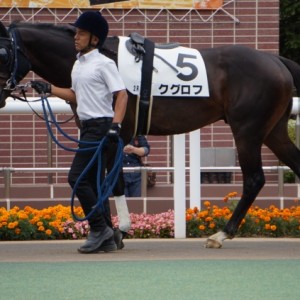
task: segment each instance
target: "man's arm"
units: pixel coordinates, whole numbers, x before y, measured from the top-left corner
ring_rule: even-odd
[[[47,82],[38,80],[36,81],[31,81],[31,87],[39,93],[39,94],[52,95],[56,96],[68,102],[72,103],[76,103],[76,98],[75,94],[73,90],[69,88],[60,88],[53,85]]]
[[[115,105],[114,109],[115,115],[114,113],[113,123],[122,123],[123,120],[126,112],[127,103],[128,99],[127,91],[125,90],[121,90],[114,93],[115,97]]]
[[[75,104],[76,104],[76,97],[75,93],[72,89],[68,88],[60,88],[53,85],[51,85],[51,94],[60,98],[70,103]]]

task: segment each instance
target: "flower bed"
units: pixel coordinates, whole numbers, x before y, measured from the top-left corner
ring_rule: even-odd
[[[88,235],[89,227],[87,221],[79,222],[74,222],[71,214],[71,210],[70,206],[56,205],[58,206],[49,207],[45,209],[39,210],[27,206],[22,210],[15,206],[8,212],[4,207],[0,208],[0,240],[36,240],[67,239],[79,239],[84,238]],[[131,220],[131,228],[127,237],[130,238],[167,238],[174,237],[174,214],[171,210],[167,212],[153,215],[145,214],[130,214]],[[75,214],[81,218],[84,216],[81,207],[75,208]],[[115,227],[118,227],[118,218],[112,215],[112,221]]]
[[[66,206],[59,205],[40,210],[26,206],[23,210],[15,207],[8,211],[4,207],[0,208],[0,240],[21,240],[80,239],[86,237],[89,227],[86,221],[80,222],[74,222],[71,215],[71,208]],[[256,206],[252,206],[247,215],[243,220],[238,232],[238,236],[288,237],[300,237],[300,206],[295,206],[288,208],[282,210],[273,206],[263,209]],[[224,199],[226,206],[222,207],[214,206],[208,201],[204,201],[204,209],[192,208],[186,210],[186,219],[187,237],[206,237],[222,229],[230,217],[237,202],[235,199],[237,193],[230,193]],[[174,212],[170,210],[167,212],[153,215],[147,214],[130,214],[132,224],[127,238],[174,238]],[[83,217],[82,208],[78,207],[74,209],[77,216]],[[112,220],[115,227],[118,227],[118,218],[113,215]]]
[[[238,236],[251,237],[300,237],[300,206],[293,206],[282,210],[272,205],[267,208],[263,209],[256,206],[251,206],[245,218],[243,219],[238,231]],[[238,202],[235,198],[237,197],[237,192],[231,192],[222,200],[229,205],[221,208],[217,206],[212,206],[209,201],[205,201],[204,204],[205,209],[199,211],[199,208],[189,209],[186,211],[187,237],[204,237],[209,236],[224,228]]]

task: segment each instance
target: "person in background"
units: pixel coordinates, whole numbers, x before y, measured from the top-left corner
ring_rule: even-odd
[[[139,135],[132,139],[130,143],[125,146],[123,152],[123,167],[138,167],[143,165],[141,158],[147,156],[150,152],[150,146],[145,136]],[[125,197],[141,197],[141,172],[124,172],[125,190]]]

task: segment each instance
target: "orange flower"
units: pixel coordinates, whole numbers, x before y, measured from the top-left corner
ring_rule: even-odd
[[[212,217],[209,216],[205,218],[205,221],[208,222],[212,221]]]
[[[230,214],[231,212],[229,208],[225,207],[224,209],[223,207],[223,214],[226,215]]]
[[[63,227],[59,227],[58,229],[60,233],[63,233],[65,231]]]
[[[266,230],[270,230],[271,226],[268,222],[267,224],[264,225],[266,226],[264,226]]]
[[[190,208],[188,209],[187,209],[186,213],[189,214],[193,214],[194,212],[194,210]]]
[[[44,219],[48,220],[52,218],[51,217],[49,214],[45,214],[44,217]]]
[[[238,196],[238,193],[236,192],[232,192],[228,193],[223,199],[223,202],[228,202],[229,199],[234,198]]]
[[[29,206],[25,206],[24,211],[28,213],[31,213],[33,210],[34,209]]]
[[[51,235],[52,234],[52,230],[48,229],[45,231],[46,235]]]
[[[198,229],[199,227],[199,230],[204,231],[206,227],[205,225],[199,225]]]
[[[204,204],[205,207],[210,207],[211,205],[210,201],[205,201]]]
[[[28,215],[25,213],[21,211],[21,213],[20,211],[18,215],[19,219],[24,219],[24,220],[28,218]]]
[[[8,223],[8,227],[9,229],[13,229],[18,226],[18,222],[16,221],[14,222],[12,222]]]
[[[276,225],[271,225],[270,229],[273,231],[276,231],[277,227]]]
[[[206,211],[201,211],[198,213],[198,217],[200,218],[204,218],[208,215],[208,211],[204,210]]]
[[[21,233],[21,229],[20,228],[16,228],[15,231],[15,232],[17,235]]]
[[[38,229],[38,231],[44,231],[45,230],[44,226],[39,226]]]
[[[15,212],[17,212],[21,209],[17,206],[14,206],[11,210]]]
[[[192,215],[188,214],[186,216],[186,221],[190,221],[192,219]]]
[[[213,229],[214,227],[215,229],[215,225],[216,226],[214,222],[212,222],[209,224],[209,228]]]
[[[2,222],[3,223],[8,221],[8,216],[9,215],[0,217],[0,222]]]
[[[239,194],[236,192],[230,192],[228,195],[229,198],[233,198],[237,196]]]

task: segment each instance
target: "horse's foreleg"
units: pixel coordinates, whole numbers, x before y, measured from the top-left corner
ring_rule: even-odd
[[[213,235],[208,238],[205,246],[208,248],[221,248],[224,240],[228,238],[232,239],[235,235],[240,225],[248,210],[251,206],[259,192],[264,185],[265,181],[264,175],[262,167],[260,151],[261,147],[253,147],[253,144],[247,148],[245,144],[249,145],[244,141],[243,145],[239,146],[242,143],[237,143],[237,148],[239,156],[239,159],[243,175],[243,192],[242,196],[237,205],[230,219],[226,225],[225,224],[224,230],[217,233]]]
[[[114,199],[119,221],[119,230],[115,230],[115,240],[118,249],[122,249],[124,246],[122,240],[127,232],[130,230],[131,225],[131,221],[129,212],[125,196],[125,185],[122,171],[119,171],[118,178],[113,190]],[[107,169],[109,173],[114,166],[115,160],[116,144],[110,144],[110,148],[108,152],[107,165]]]
[[[249,175],[243,176],[245,177],[244,182],[243,194],[236,207],[231,217],[226,225],[225,224],[224,230],[217,233],[213,235],[208,238],[205,246],[208,248],[221,248],[224,240],[228,238],[232,239],[235,235],[242,221],[255,199],[264,184],[264,175],[262,169],[255,173],[250,176]]]
[[[228,234],[229,237],[233,238],[237,232],[238,228],[246,214],[249,209],[254,201],[256,197],[264,185],[265,181],[264,174],[262,168],[256,172],[250,175],[244,175],[243,185],[243,194],[234,211],[230,219],[223,230]]]
[[[123,232],[127,233],[130,229],[131,225],[131,221],[129,212],[126,200],[125,195],[120,195],[122,196],[114,196],[116,208],[119,220],[119,229]]]
[[[113,190],[116,208],[119,221],[119,228],[123,233],[127,233],[130,229],[131,225],[131,221],[125,195],[124,194],[124,190],[125,184],[124,186],[123,172],[121,171],[118,178],[117,182]]]
[[[217,233],[209,237],[206,242],[205,247],[210,248],[221,248],[222,244],[225,239],[232,239],[235,235],[242,221],[255,199],[264,184],[264,175],[262,169],[260,170],[262,171],[257,173],[252,176],[248,177],[244,180],[244,185],[243,194],[236,207],[231,217],[226,225],[225,224],[224,230]]]

